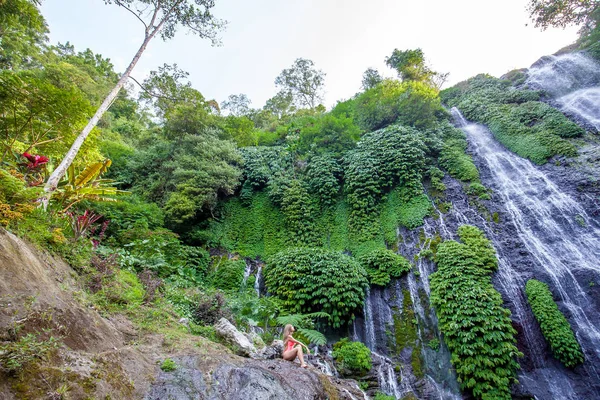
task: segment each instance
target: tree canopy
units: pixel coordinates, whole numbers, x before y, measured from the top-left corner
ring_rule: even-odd
[[[314,108],[322,101],[322,92],[324,84],[325,74],[322,70],[317,70],[314,66],[314,62],[307,59],[297,58],[289,69],[284,69],[276,79],[275,84],[286,92],[291,94],[297,106],[301,107]]]

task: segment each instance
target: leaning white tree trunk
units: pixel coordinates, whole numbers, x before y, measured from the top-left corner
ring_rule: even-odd
[[[149,42],[155,35],[158,30],[157,28],[151,34],[146,36],[144,41],[129,65],[115,86],[104,100],[94,115],[76,139],[58,167],[52,173],[48,179],[44,188],[44,193],[40,200],[42,207],[46,209],[53,192],[55,191],[60,181],[77,155],[80,148],[90,133],[110,106],[129,77],[131,72],[139,60],[142,54],[145,50]]]

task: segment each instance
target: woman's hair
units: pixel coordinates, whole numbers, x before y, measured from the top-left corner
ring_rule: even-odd
[[[285,345],[288,339],[288,338],[291,334],[292,328],[293,330],[293,325],[289,324],[287,324],[284,328],[283,334],[283,338],[284,344]]]

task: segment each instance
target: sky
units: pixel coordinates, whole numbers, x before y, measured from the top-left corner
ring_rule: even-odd
[[[180,30],[174,39],[164,42],[159,37],[153,40],[131,75],[140,81],[164,63],[175,64],[189,72],[191,84],[208,99],[216,99],[220,104],[231,94],[245,93],[252,101],[251,107],[259,108],[278,91],[273,81],[282,70],[291,66],[296,58],[309,58],[326,74],[324,104],[329,107],[359,91],[363,72],[370,67],[378,69],[382,75],[391,77],[395,74],[383,62],[395,49],[422,49],[431,68],[436,71],[450,73],[446,88],[481,72],[499,76],[513,69],[527,67],[544,55],[551,54],[575,41],[577,28],[540,30],[531,24],[526,10],[527,0],[368,0],[216,0],[214,15],[229,22],[221,37],[223,46],[213,48],[209,42]],[[41,9],[49,25],[51,43],[70,41],[78,51],[88,48],[111,59],[117,71],[122,73],[143,40],[143,25],[125,10],[114,5],[106,5],[103,0],[44,0]]]

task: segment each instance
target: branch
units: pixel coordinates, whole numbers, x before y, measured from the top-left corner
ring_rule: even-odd
[[[132,14],[145,26],[147,32],[148,29],[148,26],[142,18],[134,11],[128,7],[123,4],[120,0],[115,0],[115,3],[119,6],[123,7],[124,8]]]
[[[167,96],[157,94],[152,92],[147,89],[141,84],[133,77],[130,74],[129,78],[133,80],[142,90],[152,97],[167,99],[173,101],[185,101],[185,99],[183,98],[175,98]]]

